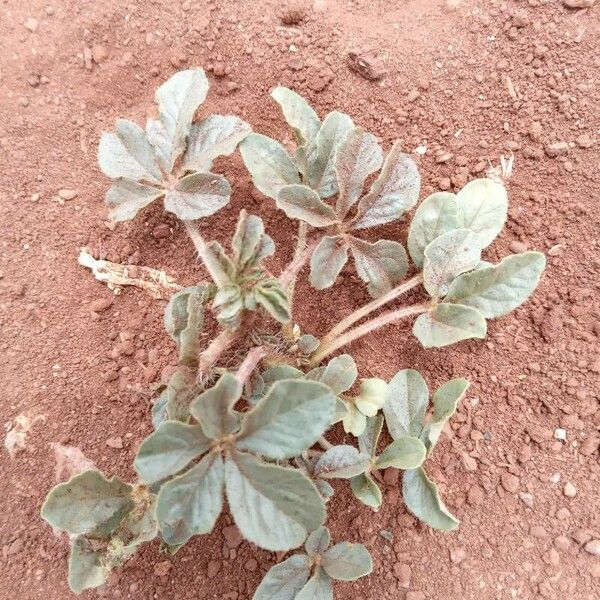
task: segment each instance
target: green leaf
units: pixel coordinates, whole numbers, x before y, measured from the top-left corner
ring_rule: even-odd
[[[344,431],[358,437],[365,431],[367,420],[366,416],[360,411],[359,411],[354,402],[346,402],[347,412],[342,420]]]
[[[445,383],[438,388],[434,394],[432,400],[434,411],[432,418],[424,427],[421,433],[420,438],[427,448],[427,455],[429,455],[438,441],[444,426],[447,421],[455,412],[458,404],[465,395],[470,384],[465,378],[455,378]]]
[[[299,470],[263,463],[253,456],[233,450],[226,461],[226,488],[230,509],[236,524],[245,538],[263,548],[272,551],[286,551],[303,543],[308,533],[316,529],[323,524],[325,517],[325,509],[322,498],[313,483]]]
[[[374,243],[368,242],[349,236],[348,241],[356,266],[358,275],[368,286],[369,293],[374,297],[378,297],[391,290],[405,275],[408,269],[408,259],[403,246],[398,242],[387,240],[380,240]]]
[[[231,191],[230,183],[222,176],[212,173],[194,173],[179,180],[171,190],[167,191],[165,198],[165,209],[183,220],[193,220],[212,215],[229,203]]]
[[[445,301],[468,306],[476,309],[486,318],[492,318],[504,315],[521,305],[534,291],[539,281],[546,264],[545,256],[538,252],[527,252],[527,253],[508,256],[497,265],[487,266],[459,276],[451,284]]]
[[[353,224],[353,229],[361,229],[383,224],[399,219],[404,213],[414,207],[418,198],[420,187],[420,176],[416,165],[410,156],[401,152],[401,142],[396,142],[387,156],[380,174],[371,187],[370,191],[362,197],[359,203],[356,218]]]
[[[219,267],[225,274],[231,285],[237,276],[237,271],[236,266],[233,262],[227,255],[222,245],[218,242],[213,240],[207,243],[207,246],[212,256],[209,260],[212,264],[216,264],[217,268]],[[216,263],[213,262],[214,259]]]
[[[311,578],[297,595],[295,600],[333,600],[333,588],[332,581],[323,568],[318,567]]]
[[[331,226],[338,221],[338,220],[332,208],[321,200],[318,194],[310,188],[304,185],[295,184],[282,187],[279,192],[276,203],[278,207],[284,211],[289,218],[302,220],[312,226],[318,228]]]
[[[323,553],[330,546],[330,533],[326,526],[321,526],[309,535],[305,543],[305,552],[311,557]]]
[[[314,475],[323,478],[336,478],[349,479],[363,473],[369,466],[370,456],[361,454],[355,447],[348,445],[339,445],[328,449],[319,459],[315,467]]]
[[[215,385],[198,396],[191,406],[191,413],[200,424],[204,433],[208,438],[216,440],[235,431],[238,426],[238,419],[233,410],[233,406],[240,399],[243,387],[234,375],[226,372],[220,378]]]
[[[319,290],[325,289],[332,286],[335,282],[339,274],[346,263],[348,258],[348,247],[344,240],[341,236],[324,236],[313,252],[310,263],[310,281],[313,287]]]
[[[366,548],[363,544],[355,544],[348,542],[343,542],[335,545],[322,555],[322,567],[330,577],[342,581],[353,581],[370,573],[373,567],[371,556]]]
[[[366,505],[372,508],[378,508],[382,502],[382,494],[380,489],[373,480],[370,475],[364,473],[351,479],[351,489],[356,498]]]
[[[252,177],[254,185],[264,194],[276,200],[280,189],[284,186],[292,184],[301,184],[297,167],[281,144],[272,139],[260,134],[252,133],[245,138],[239,145],[240,151],[245,164]]]
[[[93,543],[82,536],[78,536],[72,543],[69,564],[69,570],[68,581],[70,589],[76,594],[80,594],[84,590],[98,587],[104,584],[106,579],[105,575],[106,571],[102,563],[103,552],[94,550]]]
[[[321,383],[326,385],[337,395],[350,389],[354,383],[358,375],[358,371],[354,359],[348,354],[343,354],[330,360],[319,380]]]
[[[508,202],[506,189],[503,185],[490,179],[478,179],[470,182],[457,193],[457,202],[460,227],[469,229],[476,234],[481,248],[487,247],[497,236],[503,228],[507,218]]]
[[[164,190],[134,182],[127,179],[116,179],[106,193],[106,202],[110,211],[110,217],[113,222],[120,222],[133,219],[139,211],[151,203],[165,194]]]
[[[202,390],[201,384],[197,382],[195,370],[185,366],[180,366],[172,376],[167,386],[156,403],[160,405],[166,406],[167,419],[188,422],[190,415],[190,406],[193,400]]]
[[[247,267],[252,267],[256,266],[257,259],[261,246],[261,242],[265,236],[264,231],[264,225],[261,218],[254,215],[249,215],[245,210],[241,210],[239,215],[236,230],[232,240],[232,245],[234,253],[234,261],[240,271],[242,271]],[[267,254],[260,257],[261,259],[267,256]]]
[[[348,132],[343,142],[337,150],[335,158],[335,166],[339,188],[339,192],[336,204],[336,213],[340,219],[344,219],[350,209],[358,199],[363,190],[364,183],[368,176],[381,168],[383,157],[382,149],[373,135],[365,132],[360,128],[356,127]]]
[[[170,545],[177,545],[185,543],[194,535],[211,532],[222,509],[223,501],[224,466],[220,454],[209,453],[200,462],[183,474],[178,476],[163,484],[158,495],[157,504],[157,516],[163,540]]]
[[[163,136],[168,142],[168,152],[164,152],[165,148],[164,142],[160,144],[159,159],[164,170],[170,173],[176,160],[184,151],[194,115],[199,106],[204,100],[207,94],[209,86],[208,81],[202,69],[197,68],[181,71],[176,73],[156,90],[155,100],[158,105],[160,122],[164,131]]]
[[[360,386],[359,394],[354,400],[356,406],[363,414],[369,417],[374,417],[381,408],[385,405],[388,393],[388,384],[384,380],[377,378],[362,379]]]
[[[299,592],[308,580],[310,576],[310,563],[309,558],[305,555],[296,554],[284,561],[275,565],[267,572],[253,596],[253,600],[294,600]]]
[[[289,302],[286,294],[277,280],[273,279],[266,279],[259,283],[254,288],[254,292],[256,300],[272,317],[281,323],[286,323],[290,321],[291,313]]]
[[[318,132],[316,140],[309,149],[307,159],[308,173],[307,171],[309,185],[323,198],[330,197],[338,192],[338,183],[335,168],[335,157],[339,146],[343,143],[348,132],[354,128],[354,124],[349,116],[336,110],[326,116]]]
[[[286,121],[297,133],[299,144],[302,145],[312,140],[317,134],[320,127],[320,122],[316,113],[304,98],[295,92],[282,86],[277,86],[271,93],[271,97],[280,105]]]
[[[413,326],[413,333],[425,348],[447,346],[466,339],[475,338],[483,339],[486,335],[487,327],[486,321],[478,311],[465,305],[445,304],[439,304],[429,311],[418,316]]]
[[[296,379],[276,381],[268,391],[267,395],[258,402],[254,409],[246,414],[236,444],[237,449],[258,453],[276,460],[297,456],[304,450],[314,444],[329,426],[332,418],[335,404],[335,397],[327,387],[321,383]]]
[[[204,286],[191,286],[172,295],[165,310],[164,319],[165,328],[176,343],[180,350],[179,359],[180,363],[191,367],[197,365],[199,352],[199,333],[202,328],[204,320],[204,304],[208,293]]]
[[[132,486],[125,483],[119,478],[115,476],[107,480],[99,471],[89,470],[73,477],[67,482],[55,486],[48,495],[41,509],[41,516],[52,526],[72,534],[81,534],[92,533],[96,536],[102,537],[110,534],[133,507],[133,502],[131,496]]]
[[[274,382],[285,379],[295,379],[302,378],[304,374],[301,370],[286,364],[282,364],[267,368],[267,369],[261,373],[265,385],[265,389],[269,389]]]
[[[398,372],[389,383],[389,391],[387,401],[383,409],[387,427],[394,440],[407,435],[418,436],[421,430],[429,399],[429,391],[425,381],[418,371],[411,369],[405,369]]]
[[[137,489],[136,507],[126,516],[117,529],[115,537],[124,544],[123,553],[125,557],[135,552],[141,544],[152,540],[157,536],[159,531],[158,522],[156,515],[156,503],[157,497],[147,490]]]
[[[457,201],[455,194],[447,192],[437,192],[425,199],[416,210],[410,225],[407,244],[410,255],[414,263],[421,268],[424,260],[424,250],[433,240],[447,232],[460,228]]]
[[[427,476],[423,468],[406,471],[403,475],[403,496],[406,506],[412,514],[432,528],[444,531],[449,531],[458,527],[459,522],[448,510],[441,499],[436,485]]]
[[[140,477],[141,481],[147,484],[157,482],[177,473],[191,461],[207,451],[210,446],[211,440],[205,436],[200,425],[190,425],[175,421],[168,421],[163,423],[148,437],[141,443],[134,461],[134,468]]]
[[[376,460],[376,466],[380,469],[385,469],[389,467],[394,467],[400,469],[414,469],[420,467],[426,456],[426,448],[423,442],[419,438],[408,436],[400,437],[390,444]]]
[[[212,308],[217,313],[217,318],[222,325],[227,328],[234,329],[239,325],[241,313],[244,307],[244,303],[242,297],[242,292],[239,285],[229,285],[222,288],[217,292],[213,301]]]
[[[238,144],[252,131],[250,125],[236,116],[226,116],[213,114],[203,119],[199,122],[191,125],[186,151],[183,160],[183,170],[210,172],[214,159],[220,156],[229,155],[234,152]]]
[[[382,415],[378,415],[375,417],[367,419],[365,428],[363,432],[358,438],[359,449],[361,453],[373,458],[376,456],[378,442],[382,429],[384,420]]]
[[[424,287],[431,297],[438,298],[446,295],[450,285],[455,278],[466,271],[476,268],[481,258],[481,249],[476,235],[468,229],[457,229],[438,236],[425,248],[423,270]]]
[[[120,118],[116,123],[116,133],[102,133],[98,149],[98,157],[100,168],[104,174],[113,179],[123,178],[135,181],[144,180],[159,184],[162,178],[160,170],[156,163],[153,148],[146,137],[144,130],[135,123]]]
[[[318,348],[320,344],[320,340],[316,337],[310,334],[304,334],[299,338],[297,343],[300,351],[304,354],[308,355],[314,352]]]

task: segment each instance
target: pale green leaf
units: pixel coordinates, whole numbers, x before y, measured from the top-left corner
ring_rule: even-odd
[[[354,383],[358,375],[358,371],[354,360],[350,354],[343,354],[330,360],[319,380],[322,383],[326,385],[337,395],[350,389]]]
[[[337,222],[337,218],[332,208],[321,200],[318,194],[310,188],[304,185],[295,184],[282,187],[279,192],[276,203],[278,207],[284,211],[289,218],[302,220],[312,226],[320,228],[330,226]]]
[[[134,182],[127,179],[116,179],[112,184],[106,194],[106,202],[109,208],[110,213],[110,217],[113,222],[120,222],[133,219],[140,210],[165,194],[164,190]]]
[[[423,266],[425,248],[437,237],[450,231],[460,228],[456,195],[448,192],[437,192],[426,198],[416,210],[410,225],[407,244],[410,255],[414,263],[419,267]]]
[[[323,198],[328,198],[338,192],[338,183],[335,168],[335,158],[337,150],[344,141],[349,131],[355,127],[349,115],[334,110],[326,116],[318,132],[316,139],[310,146],[307,157],[308,181],[310,186]]]
[[[166,409],[166,415],[168,419],[187,422],[190,416],[190,406],[193,400],[203,389],[196,379],[196,374],[195,370],[186,366],[180,366],[172,376],[167,386],[157,401],[158,404],[163,404]]]
[[[336,203],[336,213],[340,219],[344,219],[350,209],[358,199],[363,190],[364,183],[369,175],[380,169],[383,161],[382,149],[373,135],[365,132],[360,128],[354,128],[348,132],[343,142],[337,150],[335,158],[335,167],[339,189],[339,193]]]
[[[418,198],[420,187],[420,176],[416,165],[410,156],[401,152],[401,142],[396,142],[387,156],[380,174],[371,187],[368,193],[361,198],[358,207],[356,218],[353,223],[353,229],[361,229],[383,224],[399,219],[404,213],[414,207]]]
[[[470,182],[457,193],[457,202],[460,227],[469,229],[476,234],[481,248],[487,247],[497,236],[503,228],[507,218],[508,202],[506,189],[502,184],[489,179],[477,179]]]
[[[172,158],[173,150],[172,140],[169,133],[163,124],[159,119],[153,119],[151,118],[147,120],[145,133],[148,140],[152,146],[158,163],[165,172],[170,173],[173,167],[174,159]]]
[[[404,436],[398,438],[387,447],[381,455],[377,458],[376,463],[377,468],[382,469],[393,467],[400,469],[414,469],[420,467],[426,456],[426,448],[424,444],[420,439],[410,436]]]
[[[300,351],[301,352],[307,355],[311,354],[318,348],[320,344],[320,340],[316,337],[310,334],[304,334],[299,338],[297,343]]]
[[[319,479],[314,482],[317,489],[322,497],[326,502],[334,496],[335,490],[327,481],[322,479]]]
[[[408,269],[408,259],[403,246],[398,242],[387,240],[382,240],[372,243],[349,236],[348,241],[359,277],[367,284],[369,293],[374,297],[378,297],[392,289],[405,275]]]
[[[230,510],[237,525],[244,537],[262,548],[273,551],[286,551],[303,543],[308,533],[315,530],[323,524],[325,517],[325,509],[323,500],[313,483],[299,470],[263,463],[253,456],[233,450],[226,461],[226,489]]]
[[[367,419],[365,428],[363,432],[358,438],[359,449],[361,453],[374,459],[377,451],[378,442],[382,429],[384,420],[382,415],[378,415],[375,417]]]
[[[220,378],[215,385],[198,396],[191,406],[191,413],[201,425],[205,435],[211,439],[218,439],[235,431],[238,425],[238,419],[233,411],[233,406],[240,399],[243,387],[234,375],[226,372]]]
[[[320,127],[320,122],[316,113],[304,98],[295,92],[282,86],[277,86],[271,93],[271,97],[280,105],[286,121],[297,133],[299,144],[302,145],[314,139],[318,132]]]
[[[99,536],[109,535],[118,525],[129,511],[133,508],[133,501],[131,496],[132,486],[125,483],[117,476],[107,479],[99,472],[94,470],[89,470],[73,477],[67,482],[55,486],[48,495],[41,509],[41,516],[52,526],[72,534],[93,534]]]
[[[405,504],[413,515],[433,528],[448,532],[458,527],[459,522],[448,510],[441,499],[436,485],[427,476],[423,468],[406,471],[403,475],[402,491]]]
[[[296,456],[316,442],[330,425],[335,405],[335,397],[327,387],[321,383],[296,379],[275,381],[265,397],[260,400],[252,411],[246,413],[236,445],[241,450],[248,450],[277,460]]]
[[[388,393],[388,384],[384,380],[377,378],[362,379],[359,390],[359,394],[354,400],[356,406],[363,414],[369,417],[374,417],[377,413],[385,405]]]
[[[366,505],[372,508],[378,508],[382,502],[382,494],[380,489],[376,483],[373,480],[370,475],[364,473],[351,479],[351,489],[356,498]]]
[[[421,430],[429,399],[429,391],[425,381],[418,371],[411,369],[405,369],[398,372],[389,382],[388,395],[387,401],[383,409],[387,427],[394,440],[407,435],[418,436]]]
[[[229,203],[231,191],[230,183],[221,175],[210,173],[194,173],[181,179],[175,184],[174,188],[167,191],[165,198],[165,209],[183,220],[193,220],[212,215]]]
[[[106,579],[106,570],[102,563],[102,552],[94,550],[93,543],[82,536],[78,536],[72,543],[69,561],[69,570],[68,581],[70,589],[76,594],[80,594],[84,590],[98,587],[104,584]]]
[[[310,282],[316,289],[321,290],[332,286],[335,282],[339,274],[346,263],[348,258],[348,247],[344,240],[341,236],[324,236],[313,252],[310,263]]]
[[[467,271],[474,269],[479,264],[481,256],[481,249],[476,234],[467,229],[457,229],[438,236],[425,248],[423,270],[423,285],[431,297],[435,298],[444,297],[447,293],[450,285],[457,276]]]
[[[304,587],[310,576],[310,563],[309,559],[306,555],[296,554],[284,561],[275,565],[267,572],[253,596],[253,600],[294,600],[297,596],[298,592]]]
[[[247,267],[255,266],[258,254],[261,248],[261,242],[264,236],[264,225],[261,218],[254,215],[249,215],[245,210],[241,210],[239,215],[235,233],[232,240],[233,255],[235,263],[241,272]],[[263,259],[266,255],[261,256]]]
[[[370,461],[370,456],[361,454],[355,447],[348,445],[339,445],[328,449],[319,459],[314,470],[314,476],[325,478],[337,478],[348,479],[356,476],[362,473],[368,468]]]
[[[476,310],[467,306],[443,303],[439,304],[429,311],[418,316],[413,326],[413,333],[425,348],[447,346],[466,339],[474,338],[483,339],[487,331],[487,324],[482,315]]]
[[[274,279],[266,279],[257,284],[254,288],[254,293],[256,301],[275,319],[281,323],[285,323],[289,322],[291,315],[289,301],[285,292],[278,281]]]
[[[354,402],[346,402],[347,413],[342,420],[344,431],[357,437],[363,434],[365,430],[367,422],[367,417],[360,411],[359,411]]]
[[[318,567],[311,578],[297,595],[295,600],[333,600],[333,586],[332,581],[323,568]]]
[[[234,152],[238,144],[252,131],[250,125],[236,116],[226,116],[213,114],[196,123],[191,125],[187,146],[183,159],[183,170],[210,172],[214,159],[220,156],[229,155]]]
[[[445,301],[470,306],[476,309],[486,318],[494,318],[508,313],[522,304],[535,290],[545,266],[546,261],[544,255],[538,252],[527,252],[527,253],[508,256],[497,265],[484,266],[470,273],[466,273],[456,278],[451,284]]]
[[[329,547],[331,539],[330,538],[330,533],[327,527],[321,526],[309,535],[305,543],[305,552],[311,557],[323,553]]]
[[[214,298],[212,305],[213,310],[217,313],[217,318],[224,327],[232,329],[239,325],[241,312],[245,306],[242,297],[242,291],[239,285],[228,285],[219,289]]]
[[[135,181],[145,180],[154,183],[160,183],[162,178],[160,170],[155,160],[154,151],[143,129],[135,123],[120,118],[116,124],[116,133],[102,133],[98,149],[98,158],[100,168],[104,174],[113,179],[123,178]]]
[[[356,544],[348,542],[343,542],[335,545],[322,555],[322,567],[330,577],[342,581],[353,581],[370,573],[373,567],[371,556],[366,548],[363,544]]]
[[[154,432],[141,443],[134,461],[133,465],[142,482],[148,484],[159,481],[177,473],[190,462],[208,450],[212,441],[205,436],[200,425],[190,425],[175,421],[165,421]]]
[[[279,142],[260,134],[252,133],[245,138],[239,145],[240,151],[245,164],[252,177],[254,185],[264,194],[276,200],[280,190],[283,186],[301,183],[296,165]]]
[[[302,378],[304,374],[301,370],[286,364],[271,366],[261,373],[265,385],[265,389],[268,390],[273,383],[280,380],[289,379],[295,379]]]
[[[183,474],[178,476],[163,484],[158,495],[157,504],[157,514],[162,538],[168,545],[177,545],[185,543],[194,535],[211,532],[222,509],[223,501],[224,466],[220,454],[209,453],[200,462]]]

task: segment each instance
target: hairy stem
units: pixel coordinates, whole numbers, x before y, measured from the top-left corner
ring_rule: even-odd
[[[314,247],[314,244],[307,246],[308,224],[300,220],[298,231],[297,245],[292,260],[281,273],[279,277],[279,281],[284,290],[286,290],[291,306],[297,276],[306,263]]]
[[[422,283],[423,279],[422,273],[419,273],[407,281],[397,286],[385,294],[356,310],[341,321],[324,336],[322,343],[326,344],[340,336],[346,330],[360,320],[372,312]]]
[[[251,349],[242,362],[235,375],[240,384],[243,385],[246,383],[258,364],[268,353],[264,346],[259,346]]]
[[[327,450],[333,447],[333,443],[332,445],[324,436],[322,436],[318,439],[317,443],[325,450]]]
[[[240,330],[226,330],[222,331],[214,338],[206,349],[199,355],[198,370],[198,379],[202,378],[203,375],[207,374],[216,363],[220,357],[238,338],[240,334]]]
[[[185,220],[184,223],[188,234],[192,240],[199,256],[213,280],[220,289],[230,283],[229,277],[223,269],[219,261],[209,247],[193,222]]]
[[[317,365],[325,358],[340,348],[356,340],[381,327],[398,320],[425,312],[429,308],[425,305],[416,305],[405,307],[384,313],[373,319],[353,329],[326,343],[322,342],[318,349],[313,355],[310,360],[309,366],[313,367]]]

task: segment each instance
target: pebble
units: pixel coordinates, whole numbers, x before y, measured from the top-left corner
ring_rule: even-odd
[[[589,435],[583,442],[580,447],[580,452],[582,455],[589,456],[596,452],[600,446],[600,437],[593,435]]]
[[[544,527],[539,525],[535,525],[530,528],[530,534],[531,536],[539,539],[543,538],[547,536],[547,533]]]
[[[507,491],[511,493],[515,493],[518,491],[519,483],[519,478],[512,474],[508,472],[503,472],[501,475],[501,483],[503,488]]]
[[[102,298],[98,298],[91,302],[90,307],[93,312],[102,312],[108,309],[113,303],[113,299],[110,297],[106,297]]]
[[[160,577],[165,577],[168,573],[172,566],[172,563],[169,561],[163,561],[158,563],[154,567],[154,574]]]
[[[347,57],[347,63],[350,68],[368,80],[374,81],[382,78],[386,71],[382,61],[378,57],[374,51],[370,49],[366,49],[362,51],[349,51]]]
[[[455,564],[460,564],[466,557],[466,552],[464,549],[460,548],[459,549],[451,550],[450,553],[450,557],[451,561]]]
[[[509,245],[509,250],[510,248],[511,252],[518,253],[523,253],[527,251],[528,249],[527,245],[521,242],[517,241],[512,241]]]
[[[227,545],[230,549],[237,548],[240,544],[242,540],[241,534],[239,530],[236,526],[232,525],[233,526],[228,526],[223,529],[223,535],[225,539]]]
[[[100,64],[105,61],[108,57],[108,53],[106,49],[100,44],[95,43],[92,47],[91,51],[93,60],[98,64]]]
[[[219,571],[221,566],[220,562],[215,560],[211,560],[208,564],[207,571],[207,575],[209,579],[210,579],[216,576]]]
[[[533,495],[531,493],[525,492],[519,492],[519,497],[524,504],[529,507],[533,507],[534,499]]]
[[[164,239],[170,236],[171,232],[169,225],[165,224],[166,223],[162,223],[153,228],[152,234],[155,239]]]
[[[412,574],[410,566],[406,564],[396,563],[393,568],[396,576],[398,580],[401,587],[407,588],[410,586],[410,582]]]
[[[569,144],[566,142],[558,142],[553,144],[546,146],[545,151],[548,157],[552,158],[565,155],[569,152]]]
[[[290,0],[281,12],[281,20],[284,25],[296,25],[302,22],[308,15],[308,4],[302,0]]]
[[[466,452],[461,452],[461,461],[465,470],[469,472],[473,472],[477,470],[477,461]]]
[[[567,551],[570,548],[571,542],[569,538],[563,535],[559,536],[557,536],[554,540],[554,544],[557,549],[563,552]]]
[[[251,572],[255,572],[258,568],[258,564],[256,560],[252,558],[247,561],[246,562],[244,566],[247,571]]]
[[[60,198],[66,201],[69,201],[74,199],[78,196],[78,192],[76,190],[64,188],[58,191],[58,194]]]
[[[443,191],[447,191],[451,189],[451,182],[450,178],[446,177],[443,177],[438,180],[438,187]]]
[[[593,142],[591,138],[588,134],[581,134],[576,140],[577,145],[581,148],[586,148],[584,149],[590,148],[593,144]]]
[[[467,496],[467,500],[470,505],[478,505],[482,503],[484,499],[484,492],[482,488],[478,485],[474,485],[470,487]]]
[[[123,441],[121,437],[117,437],[113,438],[110,438],[106,440],[106,445],[111,448],[116,449],[122,449],[123,447]]]
[[[596,0],[562,0],[565,7],[572,8],[589,8],[595,5]]]
[[[565,429],[561,428],[557,428],[554,432],[554,438],[559,440],[563,440],[563,441],[567,439],[567,432]]]
[[[39,24],[38,20],[33,17],[28,17],[25,22],[24,24],[27,29],[32,32],[35,32],[38,28]]]
[[[595,539],[586,543],[584,547],[584,550],[590,554],[594,555],[595,556],[600,556],[600,539]]]
[[[564,487],[563,492],[565,496],[571,498],[576,496],[577,490],[576,486],[569,482],[567,482]]]

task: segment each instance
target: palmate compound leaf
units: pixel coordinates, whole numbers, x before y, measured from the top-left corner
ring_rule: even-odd
[[[335,167],[339,189],[335,210],[339,218],[344,219],[351,208],[361,195],[366,178],[381,167],[383,160],[383,153],[375,137],[359,128],[354,128],[348,132],[343,142],[337,150],[335,157]]]
[[[342,236],[324,236],[315,249],[311,257],[310,264],[310,281],[313,287],[319,290],[325,289],[332,286],[335,282],[338,276],[348,259],[348,247]]]
[[[280,105],[286,121],[293,128],[297,135],[299,145],[304,145],[315,138],[321,125],[318,117],[316,113],[304,98],[295,92],[282,86],[277,86],[271,93],[271,97]]]
[[[423,283],[426,290],[431,297],[438,298],[446,295],[452,281],[459,275],[477,267],[481,259],[481,251],[476,234],[467,229],[457,229],[438,236],[425,248],[423,268]]]
[[[444,347],[463,340],[473,338],[483,339],[487,331],[487,325],[485,319],[477,310],[470,307],[456,304],[443,303],[438,304],[427,312],[419,315],[413,324],[413,333],[425,348],[438,347]]]
[[[273,551],[286,551],[303,543],[308,533],[315,530],[323,524],[325,517],[325,509],[323,501],[314,484],[299,470],[261,462],[251,455],[232,450],[229,454],[226,463],[226,489],[230,510],[238,527],[245,538],[265,549]]]
[[[318,554],[325,552],[329,546],[331,541],[330,533],[327,527],[321,526],[309,535],[305,543],[305,550],[308,556],[312,557]]]
[[[339,445],[328,449],[319,459],[314,470],[314,476],[322,478],[338,478],[349,479],[363,473],[369,466],[371,457],[361,453],[353,446],[347,445]]]
[[[106,578],[106,571],[102,563],[103,553],[94,549],[93,542],[87,539],[83,536],[78,536],[72,541],[71,552],[69,560],[69,572],[68,581],[70,589],[76,594],[80,594],[84,590],[98,587],[104,583]]]
[[[296,596],[295,600],[333,600],[333,584],[332,580],[322,567],[318,567],[311,578]]]
[[[351,479],[351,489],[356,498],[366,505],[372,508],[378,508],[382,502],[382,494],[380,489],[370,475],[364,473]]]
[[[408,269],[408,260],[403,245],[397,242],[388,240],[382,240],[372,243],[349,236],[348,243],[355,262],[357,272],[360,278],[367,284],[367,288],[372,297],[378,297],[389,291],[405,276]]]
[[[338,192],[338,182],[335,167],[335,158],[338,149],[345,139],[348,132],[354,128],[352,120],[348,115],[334,110],[326,116],[319,130],[315,140],[309,147],[307,153],[307,177],[310,187],[316,191],[321,198],[328,198]]]
[[[100,537],[109,535],[132,509],[134,505],[131,495],[132,487],[115,476],[108,480],[99,472],[91,469],[73,477],[68,481],[54,487],[48,495],[41,509],[41,516],[52,526],[72,534],[93,534]]]
[[[320,228],[332,225],[338,221],[335,213],[331,207],[321,200],[318,194],[306,185],[295,184],[282,187],[279,192],[276,203],[278,207],[284,211],[289,218],[301,220],[314,227]]]
[[[386,424],[391,436],[396,440],[407,435],[414,436],[419,436],[429,401],[429,391],[426,382],[418,371],[411,369],[405,369],[398,372],[389,382],[387,400],[383,408]]]
[[[295,600],[298,593],[304,586],[310,577],[310,560],[306,555],[296,554],[282,562],[273,566],[267,573],[256,590],[253,596],[253,600]]]
[[[414,469],[420,467],[426,458],[426,448],[424,444],[420,439],[410,436],[404,436],[398,438],[391,443],[377,459],[375,463],[376,467],[380,469],[385,469],[389,467],[393,467],[404,470],[409,469]]]
[[[371,187],[368,193],[361,198],[358,207],[356,218],[353,224],[353,229],[361,229],[383,224],[399,219],[404,213],[414,207],[418,198],[420,187],[420,178],[416,164],[410,156],[401,152],[401,142],[396,142],[386,158],[380,174]]]
[[[329,388],[321,383],[297,379],[276,381],[271,387],[267,395],[258,402],[253,410],[245,415],[236,444],[238,449],[257,453],[276,460],[294,457],[316,442],[331,423],[335,405],[335,397]]]
[[[190,425],[175,421],[165,421],[153,433],[142,442],[138,450],[133,466],[143,483],[150,484],[159,481],[177,473],[190,462],[201,455],[209,449],[212,440],[205,436],[200,425]]]
[[[221,455],[216,453],[209,453],[197,464],[181,475],[177,476],[161,486],[157,500],[157,514],[162,538],[168,545],[177,545],[184,544],[194,535],[211,532],[222,509],[223,503],[223,488],[225,472]]]
[[[156,184],[160,183],[162,177],[161,172],[156,162],[153,148],[146,136],[144,130],[134,123],[120,118],[116,123],[116,133],[103,133],[100,140],[98,150],[98,159],[100,168],[104,174],[113,179],[124,178],[136,182],[144,180]]]
[[[465,395],[470,384],[465,378],[455,378],[441,385],[435,392],[432,399],[434,410],[431,420],[424,427],[419,437],[427,449],[427,455],[429,455],[438,441],[444,426],[448,420],[455,412],[458,404]]]
[[[210,171],[215,158],[233,153],[240,142],[252,131],[250,125],[238,117],[230,115],[226,116],[213,114],[191,125],[187,146],[183,159],[183,169],[186,170],[206,172]]]
[[[417,469],[405,471],[403,475],[402,491],[404,502],[411,513],[432,528],[444,531],[449,531],[458,527],[459,521],[450,513],[441,499],[435,483],[430,480],[422,467]]]
[[[167,191],[164,202],[166,210],[173,213],[182,220],[193,220],[212,215],[223,207],[230,201],[231,187],[229,183],[223,176],[212,173],[194,173],[184,177],[177,182],[172,189]]]
[[[246,167],[251,174],[254,185],[264,194],[276,200],[280,189],[287,185],[301,183],[297,168],[293,161],[281,144],[272,139],[260,134],[252,133],[240,143],[239,148]]]
[[[151,203],[165,194],[165,190],[160,189],[141,184],[127,179],[116,179],[112,184],[106,195],[106,202],[109,208],[110,213],[110,217],[113,222],[120,222],[133,219],[139,211]]]
[[[335,545],[322,554],[322,566],[326,573],[334,579],[342,581],[353,581],[370,573],[373,567],[371,556],[364,545],[347,542],[342,542]]]
[[[544,270],[546,261],[544,255],[538,252],[527,252],[506,257],[497,265],[484,266],[470,273],[466,273],[457,277],[451,284],[444,302],[456,303],[474,308],[485,318],[493,318],[504,315],[521,305],[534,291]]]

